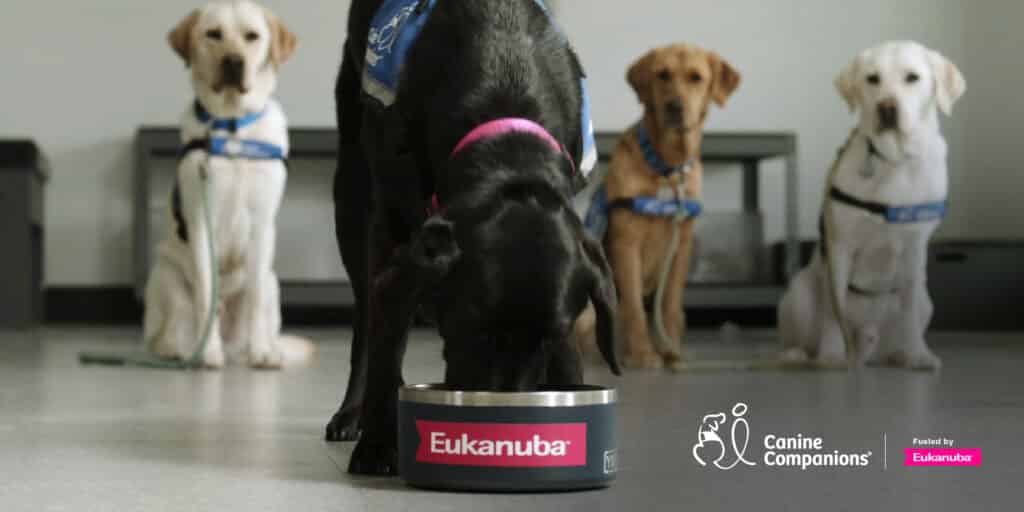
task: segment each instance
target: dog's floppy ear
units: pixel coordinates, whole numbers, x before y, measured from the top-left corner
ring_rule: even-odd
[[[719,107],[724,107],[728,99],[735,91],[739,87],[741,80],[741,75],[733,66],[716,53],[710,51],[709,56],[713,76],[712,79],[711,92],[712,98]]]
[[[851,112],[856,111],[859,106],[859,100],[861,83],[859,77],[862,56],[858,55],[855,59],[842,70],[834,81],[835,86],[841,97],[845,100],[849,107]]]
[[[652,100],[650,90],[653,72],[652,68],[655,60],[655,54],[656,50],[651,50],[632,64],[627,73],[627,81],[635,92],[641,104],[646,106],[650,104]]]
[[[462,256],[455,237],[455,224],[437,215],[427,220],[413,239],[409,253],[412,263],[420,270],[426,273],[427,278],[439,279],[447,274],[453,264]]]
[[[600,244],[590,236],[584,233],[582,237],[582,246],[587,268],[591,278],[590,300],[593,305],[596,316],[596,334],[598,348],[613,374],[620,376],[621,372],[617,359],[615,347],[615,313],[617,306],[617,296],[612,271]]]
[[[960,70],[947,58],[936,51],[928,50],[928,58],[932,71],[935,83],[935,93],[937,102],[940,109],[946,116],[951,115],[953,106],[966,91],[966,82]]]
[[[173,50],[185,61],[186,65],[190,65],[191,61],[192,37],[193,30],[200,18],[200,9],[195,9],[182,20],[168,33],[168,41]]]
[[[269,59],[276,69],[289,59],[296,49],[298,42],[297,37],[281,21],[279,17],[264,7],[264,14],[270,30],[270,39],[271,37]]]

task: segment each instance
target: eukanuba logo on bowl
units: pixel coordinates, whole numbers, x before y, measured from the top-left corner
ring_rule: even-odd
[[[502,467],[570,467],[587,465],[587,423],[531,424],[483,423],[460,423],[417,420],[416,427],[421,440],[416,455],[416,462],[436,464]]]

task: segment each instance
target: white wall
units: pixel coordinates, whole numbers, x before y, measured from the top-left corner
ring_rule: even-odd
[[[985,0],[964,3],[963,10],[966,32],[966,57],[962,69],[967,76],[969,91],[963,104],[967,125],[967,162],[960,175],[959,186],[971,191],[964,196],[961,206],[969,213],[969,235],[978,238],[997,238],[1006,237],[1024,239],[1024,202],[1020,199],[1024,191],[1024,133],[1024,52],[1024,35],[1019,26],[1024,17],[1024,2],[1017,0]]]
[[[640,111],[622,77],[628,64],[649,47],[676,41],[694,41],[720,52],[744,73],[744,84],[726,110],[712,112],[711,130],[796,130],[801,141],[802,234],[813,236],[823,176],[852,122],[830,85],[835,72],[863,47],[888,38],[912,38],[939,49],[963,65],[967,54],[974,60],[964,66],[970,89],[967,105],[946,125],[951,143],[955,209],[942,233],[956,237],[983,223],[986,236],[1021,236],[1019,228],[1000,220],[1002,208],[992,197],[1011,202],[1023,188],[1011,142],[995,127],[1007,127],[1022,114],[1017,93],[1022,71],[1016,51],[1023,45],[1012,24],[1021,18],[1022,5],[1017,0],[973,2],[958,0],[845,0],[721,0],[713,2],[690,0],[557,0],[557,9],[591,76],[598,127],[620,130],[635,120]],[[0,83],[0,137],[29,136],[37,139],[51,159],[54,175],[47,192],[47,282],[51,285],[117,285],[131,282],[131,139],[138,124],[172,124],[189,98],[185,70],[164,42],[166,31],[198,2],[181,0],[99,0],[55,3],[24,0],[8,0],[0,17],[0,62],[5,63]],[[302,39],[296,58],[286,66],[279,95],[294,126],[333,126],[332,90],[349,2],[342,0],[300,1],[266,0]],[[770,237],[781,234],[779,165],[770,167],[762,186]],[[337,259],[328,224],[322,227],[327,244],[314,250],[300,246],[295,254],[324,254],[317,267],[326,273]],[[713,183],[715,204],[739,201],[732,176],[723,176]],[[983,168],[1002,177],[993,181],[965,179]],[[987,27],[997,24],[1010,39],[995,41]],[[330,198],[324,187],[296,187],[300,190]],[[970,137],[973,152],[966,153],[967,136],[976,132],[1002,136]]]

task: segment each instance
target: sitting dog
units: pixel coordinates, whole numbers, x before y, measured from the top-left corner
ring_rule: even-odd
[[[628,69],[627,79],[644,107],[644,118],[623,136],[614,152],[602,189],[597,190],[586,215],[587,225],[600,235],[607,223],[604,241],[620,296],[620,349],[623,353],[623,365],[632,368],[679,368],[683,361],[681,341],[685,330],[683,298],[693,245],[693,231],[696,218],[701,213],[702,169],[700,154],[704,124],[712,102],[722,107],[740,84],[740,74],[718,54],[690,45],[681,44],[651,50]],[[655,294],[660,282],[664,283],[662,303],[653,305],[663,318],[665,340],[652,346],[650,328],[661,329],[657,322],[649,328],[644,299]],[[593,321],[587,313],[578,324],[575,334],[584,349],[590,345]],[[672,247],[674,223],[681,218],[676,244]],[[671,258],[667,274],[663,274],[666,258]]]
[[[181,135],[184,146],[167,218],[168,236],[159,244],[146,289],[145,340],[149,350],[165,358],[190,360],[198,349],[206,325],[212,321],[210,337],[201,358],[202,366],[222,367],[227,359],[262,368],[276,368],[309,360],[314,346],[303,339],[280,336],[279,284],[273,269],[276,230],[275,221],[285,188],[288,139],[286,118],[279,104],[270,97],[276,86],[278,68],[290,57],[296,45],[296,38],[270,11],[246,1],[212,3],[191,13],[169,34],[170,45],[191,69],[191,79],[196,98],[184,113]],[[213,181],[210,198],[213,226],[207,225],[204,195],[208,180]],[[219,282],[217,297],[210,297],[213,272]],[[218,260],[211,263],[207,245],[212,241]],[[210,317],[211,299],[221,314]]]
[[[795,276],[780,305],[778,319],[787,360],[803,361],[810,359],[827,364],[874,362],[915,369],[939,369],[941,361],[928,347],[924,336],[933,310],[926,286],[927,244],[945,212],[948,187],[945,141],[940,132],[938,111],[948,114],[967,87],[959,70],[943,56],[914,42],[889,42],[862,52],[839,76],[835,86],[852,111],[859,111],[859,123],[838,156],[826,196],[822,220],[823,240],[808,266]],[[843,341],[848,333],[851,352]]]
[[[444,342],[445,384],[463,390],[532,390],[543,384],[577,384],[583,381],[579,353],[568,338],[574,321],[590,300],[596,305],[600,345],[613,371],[618,371],[613,352],[613,310],[616,300],[609,268],[598,243],[587,236],[569,200],[582,185],[588,144],[583,72],[573,52],[540,0],[427,1],[423,0],[355,0],[350,9],[348,38],[336,90],[341,155],[336,175],[335,196],[338,243],[355,292],[356,308],[350,378],[344,401],[326,428],[327,441],[359,439],[347,469],[355,474],[394,474],[397,469],[397,389],[402,383],[402,361],[410,323],[422,303],[433,314]]]

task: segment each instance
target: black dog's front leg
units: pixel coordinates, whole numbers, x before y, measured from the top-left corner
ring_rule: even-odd
[[[374,475],[397,475],[397,390],[403,384],[402,367],[410,326],[424,290],[441,280],[460,253],[454,241],[452,224],[440,219],[431,219],[423,227],[406,250],[401,251],[394,264],[380,274],[373,284],[370,296],[370,320],[367,339],[369,343],[367,389],[360,424],[363,434],[350,460],[349,472],[353,474]]]
[[[402,365],[413,314],[418,302],[418,294],[409,292],[415,287],[415,277],[408,266],[402,265],[390,269],[381,274],[372,287],[370,298],[370,322],[367,339],[369,343],[367,385],[360,426],[363,433],[350,460],[349,472],[354,474],[377,475],[397,474],[397,389],[403,384]]]

